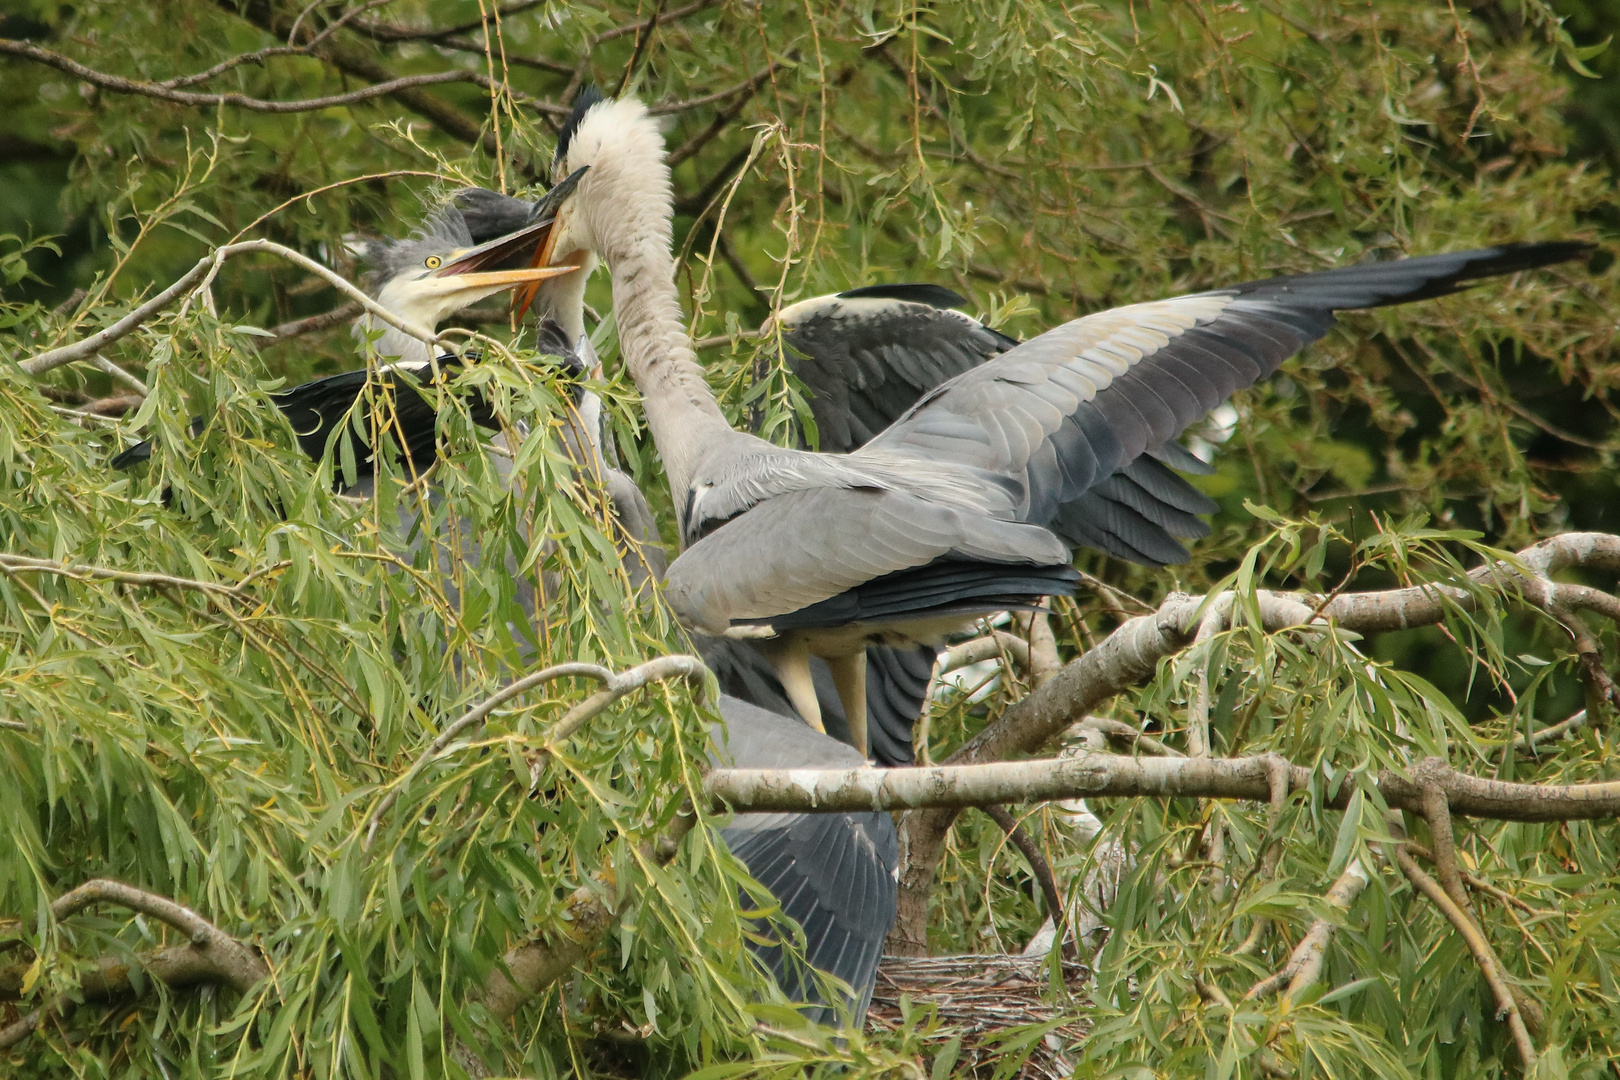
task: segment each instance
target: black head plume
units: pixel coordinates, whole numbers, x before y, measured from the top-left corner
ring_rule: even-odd
[[[553,172],[557,172],[564,166],[570,146],[585,116],[593,107],[607,99],[600,88],[594,85],[586,85],[579,93],[574,101],[570,115],[559,133],[557,147],[554,157]]]

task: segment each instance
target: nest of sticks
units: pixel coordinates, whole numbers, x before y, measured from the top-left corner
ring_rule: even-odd
[[[881,962],[867,1025],[880,1030],[893,1030],[902,1024],[901,998],[908,998],[914,1014],[918,1006],[933,1007],[940,1023],[928,1040],[942,1044],[958,1037],[961,1041],[960,1061],[972,1067],[973,1073],[989,1076],[1011,1048],[1000,1045],[1014,1030],[1061,1020],[1048,1035],[1034,1043],[1017,1075],[1035,1080],[1061,1080],[1072,1073],[1063,1051],[1086,1036],[1091,1024],[1083,1017],[1091,971],[1083,964],[1064,962],[1062,990],[1054,992],[1048,958],[1040,956],[974,954],[927,957],[886,956]]]

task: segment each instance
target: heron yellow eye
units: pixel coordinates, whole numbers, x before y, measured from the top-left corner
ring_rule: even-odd
[[[439,268],[443,262],[439,256],[430,256],[425,259],[424,266],[430,270]]]

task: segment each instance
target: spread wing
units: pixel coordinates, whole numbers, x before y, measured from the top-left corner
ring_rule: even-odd
[[[856,996],[838,1003],[852,1009],[857,1025],[869,1004],[883,942],[894,921],[897,901],[898,844],[893,820],[886,812],[847,814],[740,814],[720,833],[732,852],[776,899],[784,914],[804,928],[805,946],[802,961],[777,943],[750,943],[788,998],[822,1006],[808,1014],[819,1023],[836,1020],[836,1006],[822,995],[804,964],[843,980]],[[720,702],[722,721],[714,733],[717,760],[748,768],[857,768],[867,764],[858,751],[794,720],[722,695]]]
[[[923,393],[1015,346],[1018,342],[953,309],[967,301],[949,289],[924,283],[864,287],[804,301],[783,310],[779,318],[788,352],[788,365],[807,390],[821,451],[846,452],[856,449],[904,414]]]
[[[1051,330],[943,384],[851,458],[882,451],[909,452],[922,460],[974,466],[1004,477],[1022,490],[1019,520],[1049,525],[1073,543],[1096,543],[1098,498],[1116,518],[1112,538],[1129,550],[1145,531],[1125,510],[1151,524],[1156,510],[1144,498],[1164,476],[1146,465],[1116,484],[1106,482],[1145,453],[1160,454],[1183,429],[1235,392],[1274,372],[1284,359],[1328,332],[1336,310],[1376,307],[1446,295],[1483,278],[1570,260],[1590,248],[1576,241],[1510,245],[1263,280],[1199,294],[1123,307],[1082,318]],[[1160,561],[1172,551],[1135,550],[1146,561]],[[1190,527],[1168,514],[1171,526]]]

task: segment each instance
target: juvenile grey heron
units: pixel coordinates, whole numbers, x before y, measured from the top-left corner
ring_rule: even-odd
[[[368,241],[364,253],[373,266],[372,285],[377,302],[402,320],[433,329],[454,313],[502,290],[572,275],[578,268],[571,265],[508,266],[538,250],[549,256],[557,212],[577,184],[577,176],[559,183],[507,230],[474,239],[468,219],[454,202],[438,209],[416,234],[403,240]],[[397,421],[391,424],[402,458],[414,472],[423,471],[435,458],[435,407],[417,388],[437,375],[436,366],[456,366],[460,359],[447,354],[435,360],[426,343],[390,325],[363,316],[354,324],[357,336],[369,337],[381,329],[374,346],[379,356],[397,358],[374,371],[366,368],[317,379],[270,395],[292,425],[302,451],[318,461],[334,433],[341,430],[366,386],[384,384],[395,393]],[[152,444],[143,440],[114,457],[112,465],[120,470],[150,458]],[[351,486],[367,484],[374,468],[370,454],[358,455],[359,476],[346,478]],[[494,423],[486,402],[474,401],[470,410],[475,421],[490,427]],[[193,420],[193,431],[200,434],[206,420]]]
[[[704,380],[681,314],[671,251],[672,192],[662,136],[641,102],[581,100],[565,132],[560,158],[568,171],[589,167],[571,202],[555,248],[593,251],[610,269],[621,346],[675,496],[685,550],[670,567],[665,594],[681,621],[706,632],[766,637],[784,686],[803,715],[816,714],[808,659],[819,654],[832,666],[848,716],[864,709],[864,649],[869,642],[931,640],[982,614],[1035,604],[1044,596],[1073,592],[1072,549],[1094,541],[1093,496],[1116,472],[1145,455],[1176,462],[1172,441],[1188,425],[1235,392],[1274,372],[1284,359],[1328,332],[1336,312],[1444,296],[1485,278],[1572,260],[1591,249],[1579,241],[1515,244],[1267,279],[1101,312],[1062,325],[940,385],[858,450],[846,455],[793,450],[732,429]],[[1183,511],[1151,487],[1132,493],[1138,515],[1162,528]]]

